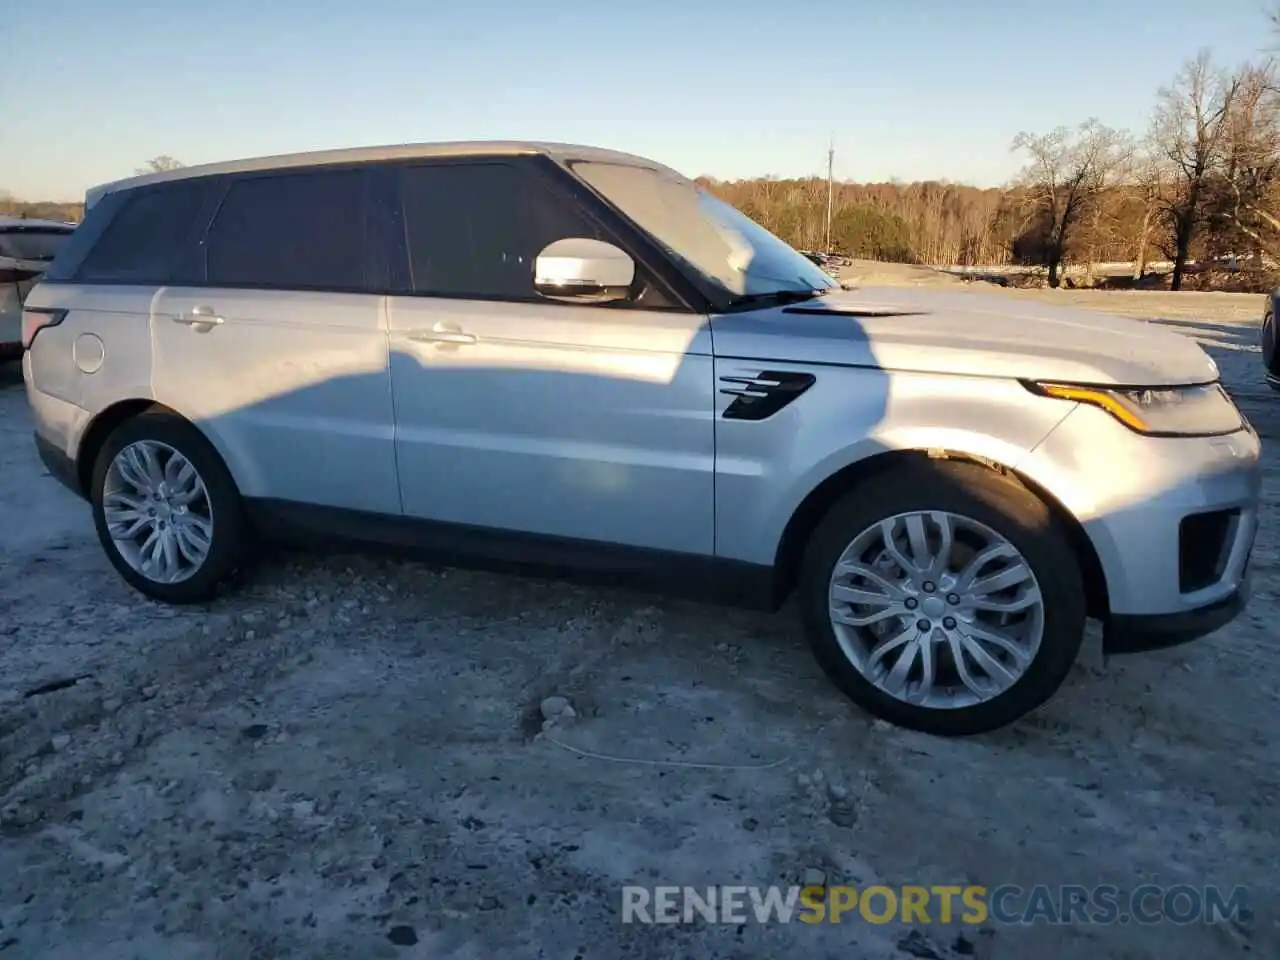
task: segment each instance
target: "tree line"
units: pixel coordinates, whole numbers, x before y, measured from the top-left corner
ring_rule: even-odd
[[[1026,265],[1044,268],[1050,286],[1059,285],[1065,265],[1132,262],[1134,278],[1143,278],[1154,259],[1172,263],[1170,289],[1216,282],[1214,274],[1248,275],[1260,287],[1271,285],[1280,255],[1280,81],[1274,61],[1266,59],[1227,70],[1206,51],[1190,61],[1158,92],[1149,128],[1139,136],[1089,120],[1077,126],[1017,135],[1011,146],[1025,161],[1018,175],[1005,187],[986,189],[946,182],[835,184],[830,233],[832,251],[860,258],[944,265]],[[825,180],[769,178],[731,181],[700,178],[707,187],[798,248],[818,251],[826,245],[828,190]]]

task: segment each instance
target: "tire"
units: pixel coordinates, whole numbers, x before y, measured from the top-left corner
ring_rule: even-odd
[[[106,440],[94,463],[89,491],[95,526],[103,548],[115,569],[132,587],[153,600],[176,605],[202,603],[213,599],[238,571],[248,548],[248,530],[239,491],[217,451],[198,429],[178,415],[160,408],[153,408],[119,425]],[[161,458],[156,462],[167,462],[174,453],[192,465],[204,491],[181,513],[197,515],[198,520],[208,515],[210,534],[202,538],[207,547],[202,563],[193,563],[179,550],[182,563],[193,569],[181,578],[166,583],[151,577],[135,566],[125,554],[129,547],[118,542],[111,532],[106,501],[110,497],[119,531],[122,499],[112,496],[113,490],[138,501],[137,490],[113,464],[121,452],[142,442]],[[162,507],[172,526],[178,518],[172,517],[180,508]],[[147,527],[138,537],[143,539],[153,527]],[[184,542],[190,550],[192,541],[184,536]]]
[[[1274,310],[1274,298],[1269,298],[1262,322],[1260,333],[1260,343],[1265,372],[1269,385],[1280,391],[1280,358],[1277,354],[1277,334]]]
[[[902,727],[942,736],[961,736],[986,732],[1010,724],[1049,699],[1061,686],[1081,647],[1086,616],[1086,598],[1079,564],[1069,537],[1045,503],[1020,484],[979,465],[946,460],[920,460],[869,479],[841,498],[816,527],[803,557],[799,586],[801,611],[811,648],[828,677],[854,702],[872,715]],[[1002,593],[976,593],[982,605],[1016,590],[1019,603],[1038,589],[1039,603],[1032,612],[1002,615],[1027,618],[1017,629],[1039,637],[1038,647],[1029,642],[1016,645],[1025,663],[1016,679],[983,699],[962,681],[952,651],[959,650],[975,683],[1000,674],[1000,670],[977,677],[967,653],[971,642],[997,659],[1008,674],[1014,672],[1003,661],[1015,662],[1012,651],[960,636],[974,627],[990,635],[989,614],[958,606],[939,611],[939,604],[970,602],[941,583],[950,583],[954,574],[945,573],[936,586],[925,573],[895,610],[915,600],[915,612],[897,613],[868,628],[833,622],[833,575],[842,556],[865,531],[874,553],[880,532],[870,529],[892,519],[899,556],[909,561],[907,541],[897,538],[909,528],[901,516],[916,511],[933,511],[956,515],[953,556],[973,559],[980,527],[1015,549],[1032,576]],[[864,661],[875,661],[871,651],[884,637],[921,637],[924,623],[930,640],[921,645],[910,639],[897,649],[928,647],[911,654],[917,698],[890,693],[862,672],[840,642],[864,653]],[[956,682],[936,692],[943,704],[920,700],[924,659],[939,682],[949,676]],[[890,607],[887,600],[868,607],[840,606],[841,611],[882,613]],[[888,564],[893,576],[905,569],[887,558],[888,549],[881,550],[879,564]],[[996,584],[989,574],[974,582]],[[997,559],[990,562],[1015,566],[1014,560]],[[892,654],[881,657],[879,670],[891,659]],[[1005,625],[994,630],[1007,639]],[[920,593],[932,585],[937,594]],[[871,564],[877,576],[885,568]],[[857,580],[865,589],[872,580]]]

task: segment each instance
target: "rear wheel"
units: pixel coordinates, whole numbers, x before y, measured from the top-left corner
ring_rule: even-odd
[[[196,428],[172,412],[153,409],[121,424],[107,439],[96,459],[91,482],[91,500],[98,537],[114,567],[135,589],[156,600],[177,604],[202,602],[212,599],[238,568],[246,546],[246,528],[238,490],[216,450]]]
[[[827,674],[851,699],[876,716],[905,727],[943,735],[975,734],[1006,725],[1045,702],[1062,684],[1082,644],[1086,596],[1071,542],[1046,505],[1021,485],[978,465],[932,460],[900,468],[858,486],[835,505],[816,530],[808,548],[801,575],[801,603],[811,647]]]

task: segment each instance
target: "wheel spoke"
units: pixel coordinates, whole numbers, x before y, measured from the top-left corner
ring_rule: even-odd
[[[918,683],[910,693],[908,699],[914,702],[921,702],[928,699],[933,692],[936,671],[934,647],[930,638],[923,638],[919,644],[921,664],[921,678]]]
[[[897,633],[881,641],[870,651],[867,661],[868,667],[872,667],[885,657],[885,655],[913,640],[918,632],[913,625],[902,629]]]
[[[1030,660],[1028,653],[1016,640],[1004,633],[993,628],[987,628],[971,622],[962,629],[974,640],[992,644],[1007,652],[1010,656],[1014,658],[1019,668],[1024,668],[1029,664]]]
[[[179,553],[176,543],[176,539],[172,527],[162,531],[161,538],[162,566],[166,582],[172,581],[179,571]]]
[[[187,514],[182,518],[181,525],[192,537],[194,543],[198,545],[200,549],[207,552],[211,544],[212,538],[212,523],[206,518],[193,514]]]
[[[963,631],[959,631],[959,643],[962,648],[983,671],[1000,690],[1005,689],[1016,681],[1017,676],[1004,665],[994,658],[990,653],[971,637],[966,635]]]
[[[866,591],[844,585],[839,584],[832,586],[831,593],[832,600],[851,604],[881,606],[892,604],[896,602],[894,598],[882,593]]]
[[[147,477],[145,465],[135,447],[129,447],[120,453],[115,460],[116,468],[122,480],[136,491],[142,493],[148,493],[152,490],[152,486]]]
[[[852,562],[844,562],[836,565],[835,575],[841,577],[855,576],[869,581],[880,588],[886,596],[896,599],[901,599],[904,595],[902,588],[877,571],[864,564]]]
[[[164,471],[160,464],[154,446],[150,443],[144,442],[136,445],[134,449],[138,451],[140,461],[151,488],[155,490],[164,480]]]
[[[1040,603],[1041,597],[1038,589],[1031,587],[1021,592],[1017,597],[1007,600],[995,600],[987,598],[980,598],[972,601],[972,607],[977,610],[999,613],[1018,613],[1026,611]]]
[[[898,522],[897,518],[890,518],[883,521],[880,525],[881,534],[886,552],[896,565],[905,573],[911,573],[915,568],[914,563],[906,556],[898,545],[897,538]]]
[[[158,527],[153,526],[145,539],[138,549],[141,565],[144,572],[156,570],[157,552],[159,548],[160,533]]]
[[[133,511],[144,511],[144,502],[141,498],[128,494],[123,491],[113,491],[104,495],[103,500],[104,509],[118,507]]]
[[[174,527],[177,548],[185,560],[193,565],[200,565],[205,558],[207,548],[202,548],[192,534],[192,528],[184,524],[179,524]]]
[[[1030,578],[1030,570],[1021,562],[1014,564],[995,574],[975,580],[969,585],[968,591],[973,594],[982,595],[996,593],[1017,585]]]
[[[954,531],[951,515],[943,512],[934,512],[930,515],[939,532],[939,544],[928,572],[935,576],[948,570],[951,564],[954,539]]]
[[[969,590],[971,585],[985,566],[995,560],[1005,558],[1013,559],[1019,556],[1015,548],[1007,542],[1001,542],[990,546],[978,552],[965,566],[957,580],[956,589],[962,592]]]
[[[831,618],[835,621],[853,627],[868,627],[905,613],[905,608],[898,604],[863,614],[855,613],[849,610],[834,608],[830,611]]]
[[[901,695],[905,688],[908,676],[921,650],[922,644],[928,642],[927,637],[922,640],[913,638],[902,650],[896,661],[883,682],[884,689],[888,692],[895,695]]]
[[[113,538],[117,540],[133,540],[149,526],[155,522],[151,517],[137,511],[116,511],[104,517]],[[128,527],[122,530],[118,528],[128,523]]]
[[[956,672],[964,686],[980,700],[986,700],[991,692],[974,677],[969,668],[968,658],[960,640],[959,634],[955,631],[948,632],[947,638]]]
[[[905,521],[913,562],[913,566],[916,571],[926,571],[932,566],[932,555],[929,549],[927,533],[922,515],[917,513],[906,517]]]

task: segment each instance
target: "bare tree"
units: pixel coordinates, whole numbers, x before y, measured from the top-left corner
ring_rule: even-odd
[[[1270,61],[1244,67],[1236,76],[1236,93],[1226,116],[1220,175],[1213,179],[1214,195],[1210,200],[1209,227],[1215,252],[1237,255],[1243,251],[1251,251],[1254,261],[1260,261],[1264,250],[1273,247],[1280,238],[1280,98],[1277,92],[1275,67]]]
[[[166,172],[178,169],[184,166],[181,162],[168,155],[161,155],[148,160],[142,167],[134,169],[137,174],[144,174],[162,172]]]
[[[1160,90],[1151,135],[1153,149],[1169,167],[1171,187],[1163,205],[1162,214],[1172,236],[1174,266],[1170,289],[1181,289],[1192,242],[1205,219],[1214,175],[1220,170],[1227,140],[1230,116],[1240,89],[1241,78],[1226,76],[1216,68],[1208,52],[1204,52],[1187,63],[1171,85]]]
[[[1103,194],[1130,152],[1127,136],[1090,119],[1074,130],[1062,126],[1045,135],[1020,134],[1014,139],[1013,150],[1027,152],[1029,159],[1019,178],[1028,212],[1027,226],[1034,232],[1036,257],[1048,271],[1048,280],[1051,287],[1059,286],[1061,268],[1066,258],[1073,235],[1085,220],[1094,214]]]
[[[1135,154],[1129,168],[1130,196],[1133,205],[1139,213],[1136,226],[1130,233],[1134,266],[1133,280],[1142,280],[1146,273],[1149,253],[1158,219],[1164,204],[1170,179],[1167,164],[1161,161],[1163,157],[1148,150],[1141,150]]]

